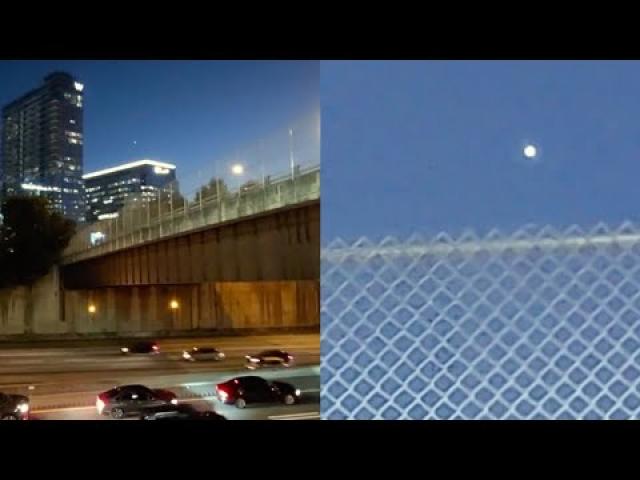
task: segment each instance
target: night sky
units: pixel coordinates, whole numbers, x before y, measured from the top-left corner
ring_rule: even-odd
[[[85,86],[84,166],[86,173],[140,158],[151,158],[176,164],[182,191],[189,193],[216,173],[228,172],[229,163],[239,160],[247,164],[247,179],[261,176],[263,167],[267,174],[286,172],[288,164],[288,129],[302,121],[302,130],[308,130],[309,118],[319,118],[319,61],[56,61],[0,61],[0,106],[5,104],[41,84],[43,77],[52,71],[63,70],[77,77]],[[269,154],[264,156],[266,164],[258,167],[256,157],[245,152],[256,152],[256,141],[264,138]]]
[[[509,231],[527,223],[567,226],[576,223],[589,228],[601,220],[616,225],[625,220],[640,221],[640,62],[510,61],[370,61],[362,62],[322,62],[321,73],[323,196],[322,227],[323,243],[338,236],[353,239],[361,236],[408,235],[416,231],[431,234],[443,231],[455,233],[469,227],[484,233],[495,227]],[[521,152],[528,141],[538,146],[540,154],[535,161],[526,160]]]

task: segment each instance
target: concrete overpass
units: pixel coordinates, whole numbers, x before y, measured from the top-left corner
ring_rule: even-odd
[[[60,268],[29,290],[0,296],[0,333],[26,333],[129,334],[138,332],[161,333],[201,330],[271,329],[277,327],[319,327],[320,226],[319,173],[318,167],[297,173],[295,178],[287,177],[266,183],[253,191],[233,192],[225,197],[198,199],[180,210],[165,212],[153,219],[144,208],[124,210],[119,218],[95,224],[80,230],[70,244]],[[89,241],[99,231],[104,241],[95,245]],[[21,311],[25,321],[12,321]]]
[[[65,288],[69,289],[153,285],[181,285],[208,282],[238,282],[318,280],[320,275],[320,207],[319,200],[312,200],[211,225],[145,242],[81,260],[64,264],[61,268]]]

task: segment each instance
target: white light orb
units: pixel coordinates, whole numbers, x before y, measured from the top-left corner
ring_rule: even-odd
[[[536,157],[537,155],[537,148],[533,145],[529,144],[524,147],[523,152],[524,156],[527,158],[531,159]]]

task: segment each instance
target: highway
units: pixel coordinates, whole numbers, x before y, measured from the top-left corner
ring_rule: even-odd
[[[154,388],[168,388],[176,393],[181,402],[192,403],[197,409],[214,409],[229,419],[265,419],[278,420],[319,418],[319,381],[320,343],[319,334],[177,339],[157,339],[161,354],[152,356],[122,355],[119,348],[130,343],[111,340],[41,346],[30,348],[18,345],[0,346],[0,392],[27,394],[31,399],[32,419],[74,420],[96,420],[109,419],[97,415],[94,404],[97,393],[122,384],[139,383]],[[221,404],[213,396],[214,385],[234,376],[256,374],[244,368],[244,355],[274,348],[288,351],[296,358],[293,367],[262,370],[256,373],[269,379],[286,381],[301,389],[303,394],[300,403],[292,406],[277,405],[251,406],[243,410]],[[209,362],[187,362],[182,359],[182,352],[195,346],[213,346],[226,354],[225,360]]]

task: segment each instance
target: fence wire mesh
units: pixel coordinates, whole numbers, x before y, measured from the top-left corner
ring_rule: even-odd
[[[493,231],[481,238],[469,231],[455,239],[443,234],[430,239],[417,235],[403,240],[387,238],[375,243],[364,238],[352,243],[336,240],[322,250],[322,415],[328,419],[627,419],[640,417],[640,227],[626,222],[615,229],[603,224],[586,231],[574,226],[561,231],[527,226],[508,235]]]

